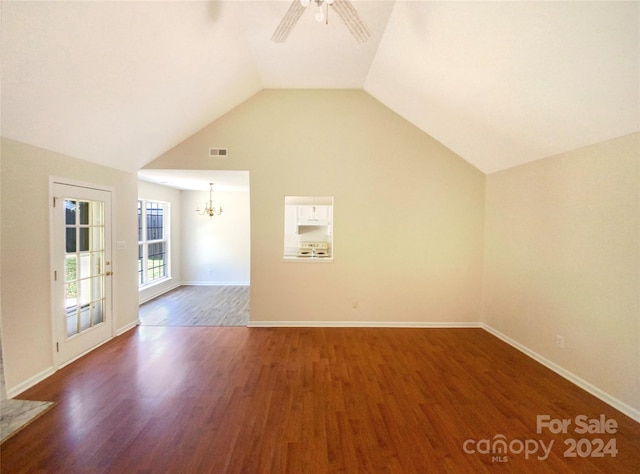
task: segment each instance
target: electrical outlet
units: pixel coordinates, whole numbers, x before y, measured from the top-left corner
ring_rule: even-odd
[[[555,343],[558,348],[564,349],[565,345],[564,337],[560,335],[556,335]]]

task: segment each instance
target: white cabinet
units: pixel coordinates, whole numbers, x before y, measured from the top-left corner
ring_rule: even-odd
[[[332,206],[324,205],[298,205],[298,226],[327,226],[331,224],[331,210]]]

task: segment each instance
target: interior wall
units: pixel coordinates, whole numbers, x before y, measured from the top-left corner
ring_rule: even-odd
[[[169,203],[170,225],[170,253],[169,251],[171,277],[158,283],[146,287],[139,291],[139,302],[141,303],[149,300],[163,293],[179,286],[182,282],[182,195],[181,191],[177,189],[140,180],[138,183],[138,198]]]
[[[2,342],[3,338],[2,331],[2,298],[1,283],[0,284],[0,401],[7,399],[6,389],[6,385],[5,381]],[[0,149],[0,182],[1,184],[2,168],[2,154]],[[0,256],[1,258],[2,248],[2,233],[0,228]],[[0,282],[1,282],[2,268],[2,259],[0,258]],[[1,206],[0,207],[0,222],[2,221],[1,216],[2,215]]]
[[[357,90],[265,90],[149,164],[149,168],[250,170],[251,178],[251,322],[335,321],[476,323],[480,318],[485,175],[364,92]],[[285,262],[283,258],[284,202],[284,195],[334,196],[334,262],[323,264]],[[228,147],[228,158],[208,158],[208,147]]]
[[[5,400],[7,397],[6,392],[6,388],[4,374],[4,367],[2,349],[2,334],[1,323],[0,326],[0,401]]]
[[[492,327],[635,409],[640,410],[640,243],[640,133],[617,139],[489,175],[486,188],[485,259],[485,288],[484,321]],[[564,337],[564,349],[556,345],[557,335]]]
[[[112,252],[113,273],[114,329],[118,331],[128,327],[137,321],[138,307],[136,278],[137,258],[136,212],[137,186],[137,175],[104,167],[3,138],[1,142],[2,163],[1,182],[1,260],[0,291],[2,295],[2,345],[7,392],[10,396],[17,389],[53,369],[53,352],[50,286],[50,267],[49,216],[50,201],[49,188],[50,177],[56,177],[94,185],[109,187],[113,190],[113,241],[123,242],[126,248]],[[40,212],[37,217],[30,212],[35,208]]]
[[[250,192],[232,192],[218,191],[214,189],[214,205],[222,204],[223,210],[222,215],[211,217],[199,215],[194,211],[198,206],[202,210],[209,197],[209,191],[183,191],[182,229],[183,247],[182,272],[184,283],[194,285],[248,285],[250,281]]]

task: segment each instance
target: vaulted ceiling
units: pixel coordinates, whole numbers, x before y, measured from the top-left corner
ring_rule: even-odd
[[[330,11],[328,24],[318,24],[309,6],[285,43],[274,43],[269,39],[292,1],[3,1],[1,13],[1,134],[5,137],[123,170],[135,171],[264,88],[360,88],[487,173],[638,131],[640,131],[640,10],[638,2],[582,2],[351,1],[372,34],[366,43],[358,44],[338,17]]]

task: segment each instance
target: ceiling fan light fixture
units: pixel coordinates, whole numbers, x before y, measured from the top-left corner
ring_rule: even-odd
[[[369,39],[370,33],[367,27],[349,0],[292,0],[289,8],[277,27],[272,36],[271,40],[277,43],[281,43],[285,42],[291,31],[297,23],[307,6],[313,2],[318,8],[317,12],[315,16],[316,21],[321,23],[326,20],[328,25],[328,14],[329,6],[331,6],[342,20],[346,27],[358,42],[363,43]]]

